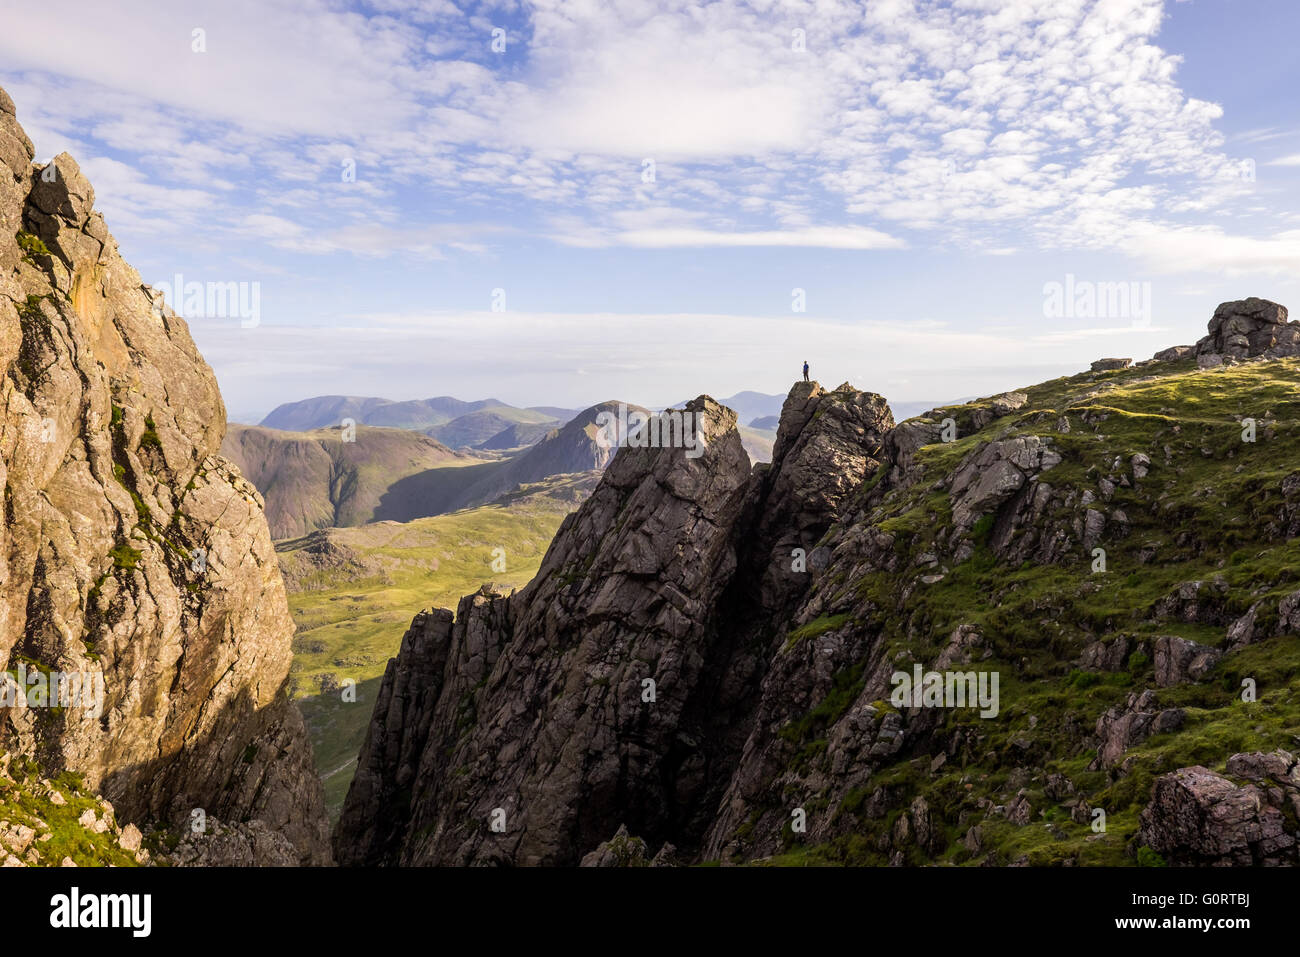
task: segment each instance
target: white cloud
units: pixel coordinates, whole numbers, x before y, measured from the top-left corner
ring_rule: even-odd
[[[1218,226],[1165,227],[1142,225],[1129,230],[1123,249],[1156,271],[1164,273],[1216,273],[1234,277],[1249,275],[1294,275],[1300,272],[1300,230],[1288,230],[1263,238],[1227,233]]]
[[[324,0],[234,0],[190,6],[142,0],[128,19],[109,6],[49,0],[38,15],[7,17],[0,52],[9,84],[24,87],[19,109],[35,113],[40,145],[72,135],[80,145],[131,155],[154,183],[228,193],[253,181],[262,199],[241,209],[233,195],[214,205],[205,228],[232,233],[250,215],[292,216],[309,238],[259,231],[264,240],[306,253],[368,247],[314,236],[358,229],[357,217],[410,219],[414,195],[452,209],[523,202],[579,224],[557,238],[598,237],[616,214],[664,206],[699,235],[626,230],[590,244],[687,245],[795,244],[885,248],[891,244],[825,230],[922,231],[942,242],[985,246],[1122,247],[1135,224],[1176,229],[1244,194],[1238,159],[1222,153],[1218,106],[1185,96],[1176,82],[1178,60],[1155,45],[1162,0],[960,0],[947,4],[717,0],[582,4],[553,0],[464,12],[447,1],[381,0],[370,17]],[[323,189],[347,157],[359,166],[354,190]],[[390,235],[421,253],[434,252],[427,230],[396,228]],[[490,28],[507,22],[513,59],[490,53]],[[191,30],[206,29],[207,53],[191,51]],[[646,157],[659,165],[654,183],[640,181]],[[61,46],[45,42],[50,21],[60,22]],[[806,49],[795,50],[794,29],[803,30]]]
[[[560,234],[555,237],[566,245],[589,247],[620,245],[649,248],[692,247],[797,247],[864,250],[901,248],[905,245],[901,240],[873,229],[858,227],[810,227],[799,229],[744,231],[720,231],[686,228],[650,228],[611,233]]]

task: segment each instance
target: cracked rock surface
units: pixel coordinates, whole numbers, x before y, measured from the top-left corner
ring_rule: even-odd
[[[301,715],[285,694],[293,627],[258,492],[218,452],[227,418],[215,378],[193,343],[187,326],[121,257],[94,203],[94,191],[71,156],[62,153],[46,166],[32,165],[33,151],[8,96],[0,91],[0,471],[6,519],[0,530],[0,666],[87,673],[103,678],[102,714],[87,708],[5,708],[0,716],[3,749],[31,757],[51,772],[72,771],[113,803],[119,819],[186,827],[194,807],[227,821],[258,820],[283,838],[301,863],[328,862],[327,820]]]

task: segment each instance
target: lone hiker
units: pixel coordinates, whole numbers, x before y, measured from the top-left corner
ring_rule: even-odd
[[[805,360],[803,364],[803,378],[805,382],[809,381],[809,363]]]

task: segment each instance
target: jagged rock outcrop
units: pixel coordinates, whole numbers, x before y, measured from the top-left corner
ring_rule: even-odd
[[[1157,362],[1163,362],[1178,361],[1194,357],[1197,350],[1195,345],[1178,345],[1157,351],[1153,356],[1153,360]]]
[[[811,383],[797,385],[787,401],[772,464],[751,470],[732,413],[704,396],[689,404],[705,448],[697,458],[678,448],[621,448],[590,499],[563,523],[533,584],[507,599],[486,591],[463,601],[454,622],[446,611],[418,617],[386,674],[336,837],[337,856],[342,863],[577,863],[622,826],[650,845],[698,846],[741,748],[769,645],[784,639],[764,609],[787,606],[813,573],[793,552],[810,551],[878,461],[883,433],[893,424],[882,398],[843,386],[829,393]]]
[[[990,443],[966,460],[952,478],[950,489],[954,502],[952,510],[955,526],[960,529],[968,529],[976,519],[999,506],[1041,473],[1060,463],[1061,455],[1050,448],[1050,439],[1037,436],[1023,436]]]
[[[1296,821],[1300,806],[1300,774],[1295,757],[1284,750],[1269,753],[1240,753],[1228,760],[1226,777],[1197,765],[1161,776],[1154,785],[1152,799],[1141,815],[1140,839],[1171,863],[1187,865],[1292,865],[1299,864]],[[1247,781],[1239,785],[1231,781],[1232,776]]]
[[[1089,370],[1095,372],[1104,371],[1113,371],[1125,369],[1132,365],[1132,358],[1102,358],[1092,362]]]
[[[1098,719],[1095,731],[1100,744],[1092,768],[1099,769],[1111,768],[1120,763],[1126,751],[1152,735],[1177,730],[1185,721],[1185,714],[1180,708],[1162,709],[1158,707],[1155,693],[1149,689],[1140,694],[1132,693],[1124,704],[1109,709]]]
[[[644,840],[629,835],[626,826],[621,826],[609,841],[603,842],[594,850],[583,857],[580,867],[635,867],[650,866],[650,861],[647,857],[647,849]]]
[[[884,458],[890,467],[887,478],[890,485],[896,487],[906,483],[917,451],[924,446],[937,442],[955,440],[961,434],[982,429],[996,420],[1004,418],[1024,406],[1029,397],[1022,392],[1010,392],[993,397],[987,401],[955,409],[933,409],[915,418],[900,423],[886,433],[884,443]],[[951,430],[945,430],[945,420],[951,420]],[[960,414],[962,422],[952,417],[951,413]]]
[[[1177,636],[1160,636],[1155,639],[1154,650],[1155,682],[1161,687],[1170,687],[1181,683],[1199,681],[1218,663],[1223,653],[1218,649],[1210,648]]]
[[[589,501],[564,521],[533,584],[509,599],[483,594],[462,602],[454,626],[438,628],[389,666],[376,707],[403,700],[417,668],[429,720],[422,727],[403,720],[398,743],[372,725],[339,827],[338,858],[343,863],[574,863],[625,821],[639,835],[690,826],[678,816],[698,810],[709,766],[693,712],[725,704],[733,693],[717,686],[727,672],[713,659],[724,652],[715,600],[737,565],[732,530],[744,504],[750,469],[730,411],[704,399],[687,408],[698,417],[704,453],[692,459],[681,449],[621,448]],[[358,827],[380,790],[367,782],[408,779],[410,816],[395,823],[402,834],[358,840]],[[413,760],[395,765],[382,760],[394,751]],[[397,846],[397,855],[381,853],[384,846]]]
[[[1223,303],[1218,306],[1209,322],[1207,335],[1197,342],[1195,349],[1197,356],[1219,356],[1239,360],[1259,356],[1274,358],[1300,354],[1300,322],[1289,321],[1286,307],[1267,300],[1252,297],[1244,300]]]
[[[0,405],[0,475],[6,517],[0,529],[0,667],[85,674],[102,683],[102,708],[6,707],[0,711],[0,749],[32,759],[50,774],[69,769],[114,803],[119,820],[189,828],[193,808],[229,821],[259,820],[289,841],[299,862],[324,863],[329,857],[323,802],[301,716],[285,695],[293,628],[258,492],[218,455],[226,416],[214,376],[196,349],[186,326],[120,257],[78,164],[65,153],[39,168],[7,94],[0,96]]]
[[[772,461],[755,467],[740,548],[743,566],[730,599],[739,616],[789,615],[791,598],[806,591],[810,574],[816,575],[829,561],[829,550],[817,545],[831,525],[846,518],[856,492],[866,478],[876,472],[885,461],[884,438],[894,426],[892,414],[881,395],[858,391],[845,383],[829,393],[817,383],[798,383],[792,388],[784,404]],[[741,628],[753,631],[757,626],[752,620]]]

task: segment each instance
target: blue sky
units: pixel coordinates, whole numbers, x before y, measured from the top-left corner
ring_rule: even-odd
[[[1196,340],[1217,303],[1256,294],[1295,306],[1300,278],[1300,68],[1294,55],[1300,6],[1287,0],[874,0],[870,2],[620,2],[454,3],[450,0],[147,2],[4,2],[0,76],[43,160],[67,149],[82,163],[121,249],[147,282],[257,283],[258,323],[181,308],[220,381],[232,418],[252,421],[280,402],[328,392],[410,398],[441,394],[573,407],[615,397],[657,406],[699,392],[786,391],[805,357],[827,386],[846,380],[900,402],[986,394],[1075,371],[1103,354],[1144,358],[1163,346]],[[1044,289],[1068,276],[1139,293],[1112,314],[1053,315]],[[493,30],[505,30],[505,52],[493,51]]]

